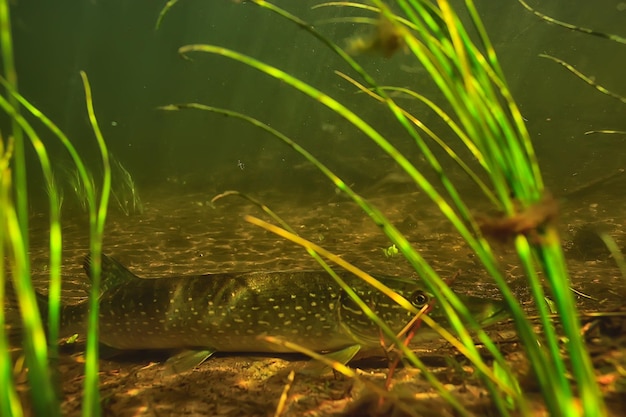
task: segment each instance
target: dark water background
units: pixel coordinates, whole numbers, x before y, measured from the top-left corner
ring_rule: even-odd
[[[12,7],[16,57],[21,92],[66,132],[97,173],[99,169],[95,142],[86,115],[79,71],[84,69],[91,79],[97,115],[110,150],[134,177],[147,212],[127,218],[113,208],[106,252],[152,259],[157,272],[178,264],[220,268],[219,245],[223,245],[230,268],[260,267],[259,258],[251,265],[226,242],[245,242],[248,249],[260,243],[238,229],[242,219],[229,209],[216,215],[205,204],[216,193],[233,188],[254,194],[294,221],[319,227],[310,238],[356,245],[358,253],[377,253],[389,243],[373,227],[361,229],[350,223],[359,211],[340,211],[333,221],[333,204],[348,204],[335,195],[335,188],[297,154],[273,138],[244,123],[203,112],[161,112],[156,107],[172,103],[197,102],[240,111],[260,119],[297,140],[363,194],[388,208],[415,242],[448,229],[433,220],[439,216],[391,162],[364,135],[329,110],[271,78],[222,57],[196,54],[193,63],[179,58],[177,48],[188,43],[214,43],[254,56],[297,76],[343,102],[368,121],[431,177],[415,146],[387,111],[335,75],[334,69],[352,74],[345,64],[303,30],[254,5],[225,0],[182,0],[172,9],[157,32],[154,24],[165,1],[144,0],[18,1]],[[583,135],[593,129],[626,130],[626,105],[597,92],[555,63],[537,56],[543,52],[563,59],[615,92],[625,94],[626,46],[550,25],[533,16],[514,0],[477,2],[513,92],[528,123],[549,188],[558,197],[597,178],[613,173],[626,166],[626,135]],[[624,175],[618,177],[563,205],[564,229],[574,239],[580,226],[603,224],[620,240],[623,217]],[[540,4],[541,11],[567,22],[622,35],[626,16],[624,2],[575,0]],[[426,74],[407,54],[399,53],[389,59],[367,54],[356,58],[382,84],[405,86],[436,99],[440,97]],[[321,32],[343,46],[351,36],[370,33],[370,27],[351,23],[328,23],[327,19],[364,14],[347,8],[310,9],[317,1],[284,0],[275,2],[316,25]],[[83,214],[71,209],[72,195],[65,193],[66,247],[85,253]],[[448,159],[441,160],[474,209],[482,207],[477,191]],[[445,138],[449,137],[440,121],[413,101],[399,101]],[[68,166],[68,158],[50,135],[43,133],[57,169]],[[38,214],[37,200],[46,196],[34,163],[30,183],[34,212]],[[46,248],[45,222],[32,242]],[[365,244],[353,235],[376,234],[377,243]],[[329,235],[321,225],[348,222]],[[211,233],[226,233],[216,244],[203,232],[210,228]],[[216,264],[198,265],[199,258],[212,259]],[[267,256],[262,244],[251,252]],[[440,259],[454,259],[454,253],[440,253]],[[159,248],[153,253],[143,253],[153,245]],[[449,142],[465,155],[455,139]],[[47,262],[43,254],[35,264]]]

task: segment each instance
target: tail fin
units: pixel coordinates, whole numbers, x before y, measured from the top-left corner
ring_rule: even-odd
[[[105,291],[118,286],[130,280],[140,279],[119,262],[112,258],[102,254],[101,257],[101,291]],[[83,264],[83,268],[90,279],[92,279],[92,265],[93,259],[91,254],[85,257]]]

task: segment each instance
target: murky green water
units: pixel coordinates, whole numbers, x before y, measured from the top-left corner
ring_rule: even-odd
[[[309,82],[346,104],[375,127],[434,181],[437,177],[427,168],[414,143],[399,127],[387,110],[337,76],[335,70],[351,73],[338,58],[302,30],[250,4],[226,0],[185,0],[172,9],[158,32],[153,28],[163,2],[118,0],[81,2],[47,2],[36,0],[14,4],[15,51],[22,93],[65,130],[98,175],[97,149],[86,116],[79,70],[86,70],[92,83],[96,110],[108,147],[133,176],[145,210],[129,217],[112,205],[103,249],[142,277],[230,271],[310,269],[318,267],[302,249],[243,221],[243,214],[263,216],[259,209],[237,197],[223,199],[214,208],[208,203],[215,194],[231,189],[247,192],[272,208],[302,235],[366,270],[395,275],[415,275],[403,258],[387,258],[382,251],[391,244],[371,221],[296,153],[257,129],[234,120],[202,112],[162,112],[156,107],[172,103],[198,102],[243,112],[264,121],[302,144],[385,213],[444,278],[462,272],[453,285],[457,291],[480,296],[494,295],[494,286],[473,255],[424,194],[416,189],[391,161],[353,126],[313,101],[258,72],[216,56],[197,56],[192,63],[178,57],[177,48],[188,43],[209,43],[225,46],[264,60]],[[549,190],[560,202],[559,226],[563,236],[574,289],[584,294],[578,300],[583,310],[609,310],[622,304],[626,282],[594,233],[601,229],[614,237],[623,251],[626,247],[626,176],[618,171],[626,167],[626,135],[584,134],[594,130],[626,130],[626,105],[591,88],[556,63],[537,56],[542,53],[561,58],[616,93],[626,94],[623,72],[626,61],[626,46],[549,25],[526,12],[516,1],[477,2],[534,142]],[[86,217],[65,185],[64,221],[64,293],[67,298],[84,296],[86,281],[80,265],[88,247]],[[624,36],[625,2],[576,0],[537,5],[546,13],[572,23]],[[356,59],[381,83],[406,86],[435,98],[439,97],[426,72],[402,51],[387,59],[369,54]],[[355,15],[355,11],[333,8],[309,9],[319,2],[283,0],[275,2],[312,22],[324,34],[343,46],[350,37],[369,32],[364,25],[330,20]],[[45,287],[47,262],[47,216],[38,201],[46,196],[34,161],[30,185],[33,204],[31,257],[37,285]],[[128,364],[105,363],[104,390],[119,398],[129,386],[147,391],[154,376],[131,360]],[[433,148],[474,213],[491,212],[479,192],[439,148]],[[501,264],[522,300],[529,299],[511,246],[495,245]],[[397,101],[446,138],[452,136],[443,123],[417,102],[402,98]],[[43,134],[58,172],[71,166],[54,139]],[[224,372],[235,386],[263,382],[241,382],[234,369],[255,367],[242,358]],[[236,397],[231,387],[213,414],[236,415],[227,405]],[[167,393],[168,414],[186,392],[184,387]],[[124,385],[115,386],[116,371],[124,374]],[[132,410],[151,410],[141,399]],[[74,412],[79,408],[74,397],[67,406]],[[449,143],[467,157],[455,138]],[[283,385],[274,382],[271,398]],[[218,364],[210,371],[221,376]]]
[[[36,1],[20,2],[14,8],[15,46],[21,92],[64,129],[84,154],[95,155],[95,144],[86,118],[79,70],[86,70],[92,82],[97,113],[109,147],[140,184],[163,185],[168,179],[193,177],[202,184],[221,191],[235,186],[252,190],[282,189],[293,196],[312,173],[298,168],[303,160],[276,140],[243,123],[203,112],[162,113],[155,108],[169,103],[198,102],[243,112],[262,120],[295,139],[337,170],[349,182],[367,181],[392,169],[391,165],[362,134],[327,109],[282,84],[244,66],[216,56],[196,56],[194,63],[180,59],[176,49],[188,43],[211,43],[234,49],[268,62],[303,79],[349,105],[414,160],[420,158],[415,146],[387,111],[334,74],[334,69],[354,75],[334,54],[302,30],[253,5],[227,0],[183,0],[167,15],[159,32],[154,27],[162,2],[113,0],[77,3]],[[604,129],[626,130],[623,104],[594,90],[553,62],[537,56],[543,52],[561,58],[613,91],[624,94],[623,71],[626,59],[623,45],[549,25],[524,10],[515,0],[504,2],[481,1],[477,2],[498,53],[508,81],[526,119],[550,188],[556,193],[624,166],[624,135],[584,135],[586,131]],[[541,5],[543,12],[572,23],[619,35],[623,28],[624,3],[608,0],[591,3],[581,0]],[[431,81],[409,55],[400,52],[388,59],[369,54],[356,59],[381,83],[409,87],[436,99],[438,95]],[[318,1],[282,1],[276,3],[312,22],[339,45],[345,45],[352,36],[368,33],[369,26],[348,22],[336,22],[328,19],[364,14],[357,10],[328,7],[310,10]],[[401,98],[399,102],[444,136],[450,137],[439,120],[416,102]],[[54,154],[57,165],[65,165],[67,156],[61,152]],[[453,164],[443,157],[443,164],[451,169]],[[58,150],[51,138],[50,147]]]

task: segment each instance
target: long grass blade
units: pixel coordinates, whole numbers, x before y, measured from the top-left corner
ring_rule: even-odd
[[[58,401],[53,388],[48,361],[49,354],[45,341],[46,340],[40,313],[36,300],[30,273],[30,263],[25,239],[22,235],[19,219],[23,214],[9,206],[6,210],[6,225],[11,246],[11,256],[15,263],[13,267],[13,281],[18,299],[25,330],[26,352],[29,369],[29,376],[33,377],[32,384],[34,402],[36,409],[46,410],[51,415],[59,414]],[[57,193],[49,193],[50,213],[50,272],[51,286],[56,292],[57,301],[53,306],[52,315],[53,325],[58,328],[59,307],[58,298],[60,294],[60,252],[61,238],[58,197]],[[0,96],[0,106],[12,119],[21,131],[26,133],[29,137],[39,159],[44,174],[44,178],[50,187],[54,187],[54,181],[48,156],[43,143],[30,125],[21,115],[4,97]],[[54,334],[58,334],[58,330],[51,329]]]
[[[160,12],[158,17],[157,20],[155,27],[156,30],[160,29],[162,22],[166,15],[169,11],[179,0],[168,0]]]
[[[33,409],[37,412],[41,411],[45,415],[59,415],[58,400],[52,382],[48,362],[48,357],[46,339],[32,284],[28,259],[28,255],[23,249],[24,242],[22,237],[17,210],[10,204],[4,208],[5,222],[4,226],[9,238],[9,249],[11,253],[12,262],[11,269],[14,288],[18,299],[24,331],[24,345],[29,371],[29,383],[31,387],[31,394]]]
[[[26,171],[24,141],[22,132],[19,126],[15,120],[11,120],[11,130],[14,143],[14,150],[13,154],[14,164],[13,172],[14,182],[15,202],[19,215],[18,219],[23,237],[25,248],[29,248],[28,233],[28,215],[27,176]],[[18,80],[14,62],[12,29],[9,4],[8,0],[0,0],[0,46],[1,50],[4,76],[11,87],[17,90]],[[10,95],[9,102],[11,106],[19,113],[19,106]]]
[[[8,113],[30,140],[39,160],[48,192],[49,220],[49,254],[50,258],[49,265],[49,307],[47,312],[49,337],[51,341],[49,356],[54,360],[58,357],[57,341],[60,316],[61,274],[61,264],[62,244],[60,220],[60,201],[49,157],[44,144],[30,124],[4,98],[0,96],[0,107]]]
[[[86,73],[81,71],[81,76],[85,93],[86,106],[91,124],[102,159],[103,171],[103,177],[101,190],[98,202],[90,211],[90,225],[91,285],[89,300],[90,309],[88,319],[88,327],[86,351],[84,394],[82,413],[84,417],[96,417],[101,415],[99,385],[99,349],[98,345],[99,323],[99,299],[100,289],[102,244],[109,198],[111,190],[111,166],[107,147],[99,127],[95,113],[90,85]]]
[[[11,139],[5,144],[3,138],[0,138],[0,308],[0,343],[0,416],[6,416],[23,417],[23,411],[17,392],[13,375],[12,359],[10,353],[8,337],[6,333],[5,302],[5,291],[7,280],[5,275],[7,270],[6,259],[5,246],[4,242],[10,240],[10,235],[6,234],[7,229],[5,225],[7,218],[6,208],[13,204],[11,196],[12,191],[11,180],[10,162],[13,150],[12,147],[13,143]]]

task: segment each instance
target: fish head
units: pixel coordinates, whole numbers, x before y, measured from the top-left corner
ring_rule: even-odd
[[[380,346],[383,334],[378,325],[359,306],[345,291],[339,299],[339,312],[340,322],[344,329],[363,346]],[[375,278],[411,303],[415,309],[420,310],[427,306],[426,314],[445,328],[449,327],[446,314],[443,308],[430,291],[418,280],[393,277],[376,276]],[[403,307],[384,293],[363,282],[363,286],[353,289],[356,293],[388,327],[398,335],[411,321],[415,317],[414,313]],[[505,303],[497,300],[456,294],[478,324],[484,327],[495,323],[508,316]],[[412,340],[419,341],[435,339],[439,337],[438,333],[426,325],[421,325],[417,330]],[[384,337],[385,343],[389,342],[388,338]]]

